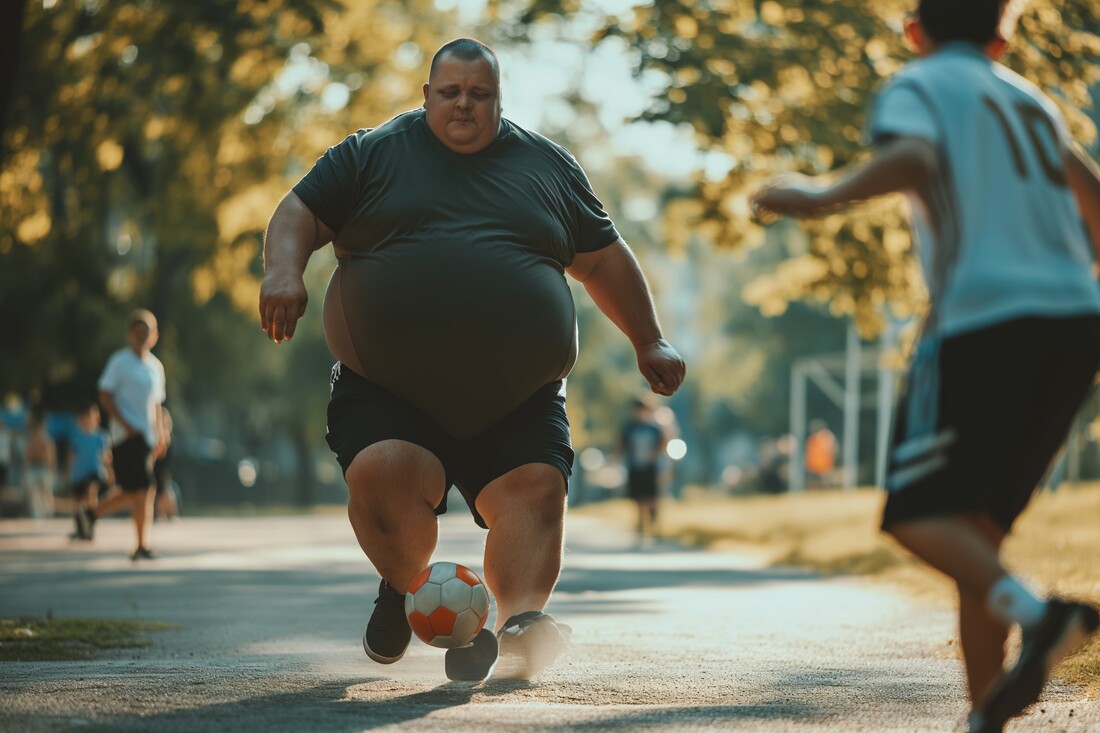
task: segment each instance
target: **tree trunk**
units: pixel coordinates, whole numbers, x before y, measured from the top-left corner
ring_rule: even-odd
[[[2,143],[13,92],[18,60],[19,42],[21,35],[26,4],[25,0],[11,0],[0,4],[0,142]],[[0,144],[0,170],[3,167],[6,149]]]

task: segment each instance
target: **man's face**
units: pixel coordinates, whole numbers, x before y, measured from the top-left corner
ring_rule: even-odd
[[[101,417],[98,408],[91,408],[86,410],[78,415],[78,423],[83,430],[87,431],[91,431],[99,426]]]
[[[136,351],[143,351],[151,348],[156,344],[158,333],[155,327],[143,322],[138,322],[132,324],[128,330],[128,336],[131,347]]]
[[[498,134],[501,114],[500,93],[492,67],[487,59],[479,58],[468,61],[445,55],[437,60],[436,69],[423,89],[427,124],[435,136],[448,148],[462,154],[476,153],[491,144]]]

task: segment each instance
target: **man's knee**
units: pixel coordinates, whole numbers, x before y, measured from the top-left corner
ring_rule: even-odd
[[[354,458],[345,475],[349,491],[349,510],[379,514],[386,509],[404,511],[426,503],[433,509],[442,500],[446,478],[442,465],[433,454],[420,446],[400,441],[385,441],[367,446]]]
[[[564,517],[566,489],[565,478],[557,468],[546,464],[529,464],[513,470],[487,485],[478,496],[476,506],[490,528],[500,516],[523,516],[541,524],[559,524]]]
[[[989,545],[999,549],[1005,540],[1006,534],[1004,530],[992,517],[987,514],[981,513],[962,515],[959,518],[980,535]]]

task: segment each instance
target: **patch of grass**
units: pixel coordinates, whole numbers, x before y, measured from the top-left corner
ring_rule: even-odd
[[[70,618],[56,619],[48,618],[30,618],[0,619],[0,661],[66,661],[90,659],[101,650],[141,648],[149,646],[152,641],[142,635],[149,632],[178,628],[173,624],[106,619]]]
[[[917,599],[943,607],[953,607],[956,601],[953,584],[908,556],[878,530],[884,493],[875,489],[810,491],[793,495],[729,497],[698,489],[686,493],[682,501],[663,501],[660,508],[660,536],[696,546],[750,552],[773,565],[797,566],[828,574],[858,575],[891,585]],[[1037,495],[1014,529],[1004,548],[1005,565],[1044,590],[1100,604],[1100,483],[1088,483]],[[1100,697],[1100,639],[1093,639],[1084,649],[1061,664],[1056,674],[1066,680],[1084,686],[1092,698]],[[625,499],[571,509],[633,529],[636,518],[634,505]]]

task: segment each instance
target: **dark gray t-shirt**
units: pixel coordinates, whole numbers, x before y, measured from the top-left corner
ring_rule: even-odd
[[[576,310],[563,272],[578,252],[596,251],[620,237],[575,159],[565,149],[504,119],[497,140],[480,152],[464,156],[445,147],[427,127],[423,109],[403,114],[374,129],[359,131],[328,150],[293,190],[312,212],[337,234],[333,243],[339,264],[330,282],[324,308],[326,340],[336,359],[419,408],[456,438],[473,437],[510,412],[542,386],[569,373],[576,356]]]

